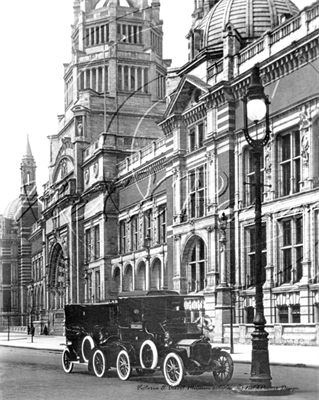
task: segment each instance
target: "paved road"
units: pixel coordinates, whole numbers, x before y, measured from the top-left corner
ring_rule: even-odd
[[[234,394],[229,390],[216,390],[212,385],[212,381],[209,374],[205,374],[199,377],[187,377],[183,386],[176,389],[171,389],[167,386],[161,373],[157,371],[155,375],[141,378],[134,374],[128,382],[119,381],[115,370],[111,370],[106,378],[102,379],[97,378],[93,375],[89,374],[85,365],[76,365],[70,375],[63,372],[61,364],[61,353],[37,350],[0,347],[0,399],[42,400],[46,399],[55,400],[65,399],[70,400],[93,399],[97,400],[112,399],[128,399],[132,400],[155,399],[163,399],[163,392],[172,400],[204,399],[211,399],[213,394],[214,400],[231,398],[243,400],[252,396]],[[278,367],[272,367],[273,382],[274,386],[285,384],[290,387],[299,386],[299,390],[289,396],[281,396],[280,399],[318,400],[319,387],[318,382],[318,369],[306,368]],[[240,384],[249,384],[249,364],[236,364],[234,376],[229,386],[233,387]],[[257,397],[262,400],[270,397]]]

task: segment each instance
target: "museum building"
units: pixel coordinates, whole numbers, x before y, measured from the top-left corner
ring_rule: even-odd
[[[300,11],[290,0],[196,0],[188,35],[189,61],[179,68],[170,68],[170,61],[162,58],[162,26],[159,1],[75,0],[72,30],[72,61],[65,66],[65,114],[60,116],[58,134],[50,137],[49,182],[44,186],[42,216],[34,225],[30,239],[32,246],[32,266],[28,288],[29,299],[38,311],[36,325],[40,332],[45,323],[52,334],[63,333],[64,304],[72,303],[116,301],[118,292],[172,289],[184,295],[187,318],[193,322],[199,317],[209,318],[214,326],[214,341],[228,341],[232,329],[235,341],[250,342],[255,308],[255,175],[252,150],[244,135],[244,98],[251,83],[252,70],[257,66],[263,86],[270,103],[270,139],[263,150],[260,173],[262,180],[263,291],[265,317],[271,343],[319,344],[319,250],[318,246],[319,232],[319,1]],[[249,131],[261,136],[266,128],[264,121],[256,126],[249,126]]]

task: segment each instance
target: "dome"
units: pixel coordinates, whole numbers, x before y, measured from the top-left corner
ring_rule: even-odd
[[[10,219],[14,219],[14,217],[19,208],[20,203],[20,199],[18,198],[9,203],[5,209],[4,214],[3,212],[3,217]]]
[[[244,40],[248,43],[263,35],[265,31],[272,29],[279,25],[281,16],[291,16],[297,14],[299,11],[298,7],[290,0],[221,0],[209,11],[200,24],[200,28],[203,32],[203,47],[212,47],[216,50],[222,51],[223,46],[222,43],[223,32],[229,22],[236,29]]]

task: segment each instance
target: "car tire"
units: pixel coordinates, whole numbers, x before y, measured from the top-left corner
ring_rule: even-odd
[[[118,355],[116,363],[118,377],[122,380],[125,381],[129,379],[131,374],[131,365],[130,361],[129,356],[126,350],[121,350]]]
[[[71,360],[71,353],[69,349],[67,348],[66,347],[63,351],[62,356],[62,364],[63,368],[66,373],[71,373],[73,369],[73,363]]]
[[[88,363],[92,353],[92,351],[95,345],[94,344],[93,338],[90,336],[85,336],[82,342],[81,349],[82,357],[84,361],[84,362]]]
[[[151,370],[156,368],[158,363],[158,353],[157,348],[154,342],[150,340],[145,340],[142,345],[140,349],[140,364],[143,369],[151,369]]]
[[[93,368],[95,375],[99,378],[105,377],[106,373],[108,369],[106,365],[106,357],[104,353],[99,349],[97,349],[94,351],[92,363],[93,364]]]
[[[221,366],[222,367],[218,370],[213,370],[212,372],[214,380],[217,384],[222,385],[228,384],[231,379],[233,375],[234,366],[233,365],[233,361],[230,355],[225,351],[221,351],[219,354],[217,359],[216,359]]]
[[[173,387],[178,386],[182,381],[184,377],[184,364],[182,359],[178,354],[171,352],[165,357],[163,365],[163,373],[167,384]]]

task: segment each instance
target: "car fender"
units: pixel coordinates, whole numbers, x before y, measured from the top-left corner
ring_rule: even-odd
[[[116,341],[112,342],[112,347],[116,349],[117,354],[122,350],[126,350],[130,358],[131,363],[135,363],[137,359],[136,349],[134,347],[131,343],[127,342],[121,342]]]
[[[168,353],[174,353],[180,356],[185,364],[189,363],[188,362],[187,350],[186,352],[186,350],[182,348],[168,347],[163,347],[165,348],[162,348],[160,353],[159,354],[160,357],[159,364],[162,369],[164,361],[164,360]]]

